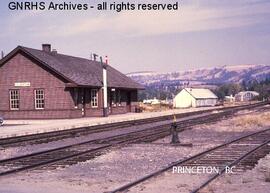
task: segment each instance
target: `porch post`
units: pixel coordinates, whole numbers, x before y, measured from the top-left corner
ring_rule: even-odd
[[[107,88],[107,64],[108,66],[107,61],[106,59],[106,63],[103,63],[101,59],[101,61],[103,69],[103,116],[106,117],[108,116],[108,107],[107,102],[108,104],[107,95],[107,91],[108,93]]]

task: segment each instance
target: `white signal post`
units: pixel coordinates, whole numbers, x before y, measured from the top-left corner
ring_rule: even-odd
[[[108,116],[108,108],[107,93],[107,73],[108,59],[106,55],[105,59],[105,63],[102,64],[103,68],[103,101],[104,99],[103,104],[103,116],[106,117]]]

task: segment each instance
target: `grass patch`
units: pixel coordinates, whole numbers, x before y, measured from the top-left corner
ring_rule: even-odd
[[[270,124],[270,114],[268,111],[267,113],[263,113],[258,115],[247,115],[239,117],[234,120],[234,124],[237,126],[265,126]]]

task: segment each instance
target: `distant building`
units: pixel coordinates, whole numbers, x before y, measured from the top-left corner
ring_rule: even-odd
[[[195,107],[214,106],[216,105],[218,98],[213,92],[208,89],[198,88],[184,88],[181,92],[176,95],[173,101],[173,104],[174,108],[182,108]]]
[[[143,100],[143,103],[146,104],[154,104],[152,105],[156,104],[160,104],[160,100],[159,100],[155,98],[153,99],[149,99]]]
[[[224,100],[228,102],[234,102],[235,100],[235,96],[234,98],[231,94],[230,96],[225,96]]]
[[[259,96],[259,93],[254,91],[242,91],[235,95],[235,101],[249,101],[254,100],[255,97]]]

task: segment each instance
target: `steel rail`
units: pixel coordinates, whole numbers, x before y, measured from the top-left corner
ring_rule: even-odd
[[[134,131],[117,135],[112,136],[104,138],[96,139],[82,142],[70,145],[64,146],[57,148],[37,152],[30,154],[0,160],[0,164],[28,157],[33,156],[39,155],[52,152],[70,148],[72,148],[87,144],[92,144],[96,143],[99,144],[103,141],[112,141],[115,139],[122,137],[126,137],[129,135],[138,134],[143,133],[149,131],[158,132],[160,128],[162,130],[167,129],[164,131],[169,131],[169,126],[170,128],[171,123],[167,124],[161,125],[160,126],[156,126],[144,129],[145,130]],[[227,114],[223,112],[218,114],[205,115],[201,117],[196,118],[196,120],[192,119],[190,119],[182,121],[178,121],[177,123],[178,127],[178,131],[183,131],[186,129],[183,127],[188,127],[201,123],[205,118],[209,118],[208,119],[214,118],[213,121]],[[211,123],[208,120],[207,123]],[[192,122],[192,123],[189,122],[193,121]]]
[[[228,165],[228,167],[232,167],[236,165],[250,155],[263,147],[269,144],[270,142],[270,140],[269,140],[265,142],[256,147],[245,154],[239,158]],[[191,193],[197,193],[207,186],[213,181],[220,176],[226,171],[226,168],[223,168],[220,172],[216,174],[201,185],[197,188],[191,191]]]
[[[234,143],[242,140],[243,139],[260,134],[265,132],[270,131],[270,128],[263,130],[249,134],[242,136],[230,141],[212,148],[185,159],[174,162],[168,165],[168,166],[149,174],[145,176],[127,184],[120,187],[114,190],[109,192],[110,193],[117,193],[125,191],[143,182],[159,175],[162,173],[167,171],[171,169],[172,167],[186,163],[192,160],[198,159],[198,158],[222,147],[224,147]]]
[[[96,153],[102,150],[103,151],[114,146],[122,144],[130,143],[136,141],[140,141],[147,137],[163,133],[168,132],[163,130],[164,131],[159,131],[159,133],[156,133],[156,131],[146,135],[141,136],[137,136],[133,138],[129,139],[124,139],[115,143],[111,144],[107,144],[103,145],[100,147],[95,148],[81,152],[77,153],[73,153],[73,154],[58,158],[50,159],[46,161],[43,161],[26,166],[10,170],[3,172],[0,173],[0,177],[15,173],[39,167],[58,162],[58,161],[62,161],[79,156],[91,153],[91,154]],[[4,162],[12,161],[16,161],[19,159],[28,158],[36,155],[32,155],[29,155],[18,157],[13,158],[5,160],[2,160],[4,164]],[[40,152],[38,153],[35,154],[37,155],[41,155],[45,153]],[[46,151],[49,152],[58,151],[54,149],[54,150],[50,151],[52,150]],[[63,148],[58,148],[61,149],[65,149]]]
[[[5,138],[0,138],[0,146],[5,147],[9,145],[13,146],[17,144],[17,145],[22,143],[31,142],[38,143],[38,141],[55,141],[80,135],[85,135],[107,131],[109,131],[121,128],[129,127],[135,125],[143,125],[149,123],[156,122],[160,122],[172,119],[172,115],[164,115],[166,116],[155,117],[143,119],[127,121],[120,122],[93,126],[76,128],[72,129],[64,130],[52,131],[44,133],[26,135],[24,136],[20,136]],[[200,114],[205,113],[217,111],[233,111],[253,108],[254,107],[262,106],[268,104],[268,102],[254,103],[256,104],[238,106],[219,108],[205,110],[199,111],[176,114],[176,118],[182,118]]]
[[[112,144],[106,144],[100,147],[88,150],[78,153],[73,153],[73,154],[45,161],[42,161],[38,163],[27,166],[6,171],[0,173],[0,176],[4,176],[10,174],[19,172],[42,166],[60,161],[68,159],[74,157],[90,153],[95,153],[101,150],[104,150],[116,145],[124,143],[131,143],[135,141],[143,141],[143,139],[148,138],[154,136],[158,136],[158,138],[164,137],[170,134],[169,128],[170,124],[167,124],[156,127],[152,127],[145,130],[137,131],[132,132],[118,135],[105,138],[92,140],[62,147],[29,154],[16,157],[0,160],[0,164],[5,164],[9,162],[15,161],[19,161],[22,159],[29,158],[50,153],[56,152],[62,150],[67,150],[70,148],[78,147],[82,145],[91,144],[98,144],[103,141],[109,142],[113,142]],[[201,123],[207,121],[208,124],[210,121],[214,121],[229,112],[221,112],[221,113],[206,115],[198,118],[191,123],[190,124],[190,119],[177,122],[181,127],[180,131],[187,130],[183,127],[200,124]],[[130,137],[131,134],[131,138],[121,140],[121,138],[125,138]],[[119,140],[120,137],[120,141],[114,143],[115,140]],[[151,132],[146,134],[145,132]],[[144,135],[138,135],[142,133]],[[135,137],[132,136],[135,135]]]
[[[0,176],[4,176],[10,174],[19,172],[46,165],[71,158],[86,154],[92,153],[92,154],[102,150],[104,150],[113,146],[118,145],[124,143],[130,143],[134,141],[141,141],[145,138],[149,138],[151,136],[157,136],[161,134],[162,137],[167,136],[169,133],[168,128],[165,127],[171,124],[164,124],[166,125],[162,125],[158,126],[159,130],[157,129],[152,129],[157,127],[148,128],[149,133],[148,132],[145,136],[146,130],[137,131],[124,134],[120,134],[119,136],[115,136],[109,137],[109,142],[111,139],[111,141],[119,139],[119,137],[125,137],[125,139],[112,144],[107,144],[100,147],[81,152],[77,153],[74,153],[70,155],[66,155],[62,157],[49,160],[40,162],[19,168],[13,169],[0,173]],[[60,150],[76,147],[80,145],[84,145],[88,143],[92,143],[95,141],[102,141],[107,140],[108,142],[108,138],[106,139],[107,138],[103,139],[99,139],[86,142],[83,142],[79,144],[74,144],[69,146],[57,148],[55,149],[47,150],[43,152],[39,152],[27,155],[17,157],[4,160],[0,160],[0,163],[6,163],[9,161],[15,161],[26,158],[30,158],[36,156],[52,152],[56,152]],[[195,125],[199,123],[205,122],[209,123],[209,119],[212,121],[223,116],[232,115],[230,114],[234,112],[232,111],[225,111],[227,112],[223,112],[214,114],[206,115],[199,117],[199,120],[195,120],[190,124],[192,120],[188,119],[183,121],[179,121],[178,125],[179,124],[183,127],[188,125],[189,123],[189,127],[191,125]],[[134,134],[139,134],[141,133],[145,134],[143,136],[137,136],[130,139],[126,139],[129,135]]]
[[[20,143],[33,140],[40,140],[44,138],[46,139],[50,137],[50,138],[55,137],[60,137],[61,134],[63,136],[68,135],[65,137],[71,136],[78,135],[82,133],[91,134],[100,132],[113,130],[119,128],[123,128],[135,125],[141,125],[158,121],[159,122],[160,122],[172,119],[172,115],[166,115],[164,116],[154,117],[142,119],[134,120],[129,120],[121,122],[111,123],[105,124],[86,127],[81,127],[72,129],[53,131],[35,134],[26,135],[22,136],[18,136],[5,138],[0,138],[0,146],[2,146],[10,144]],[[176,117],[179,118],[186,117],[198,114],[210,112],[219,109],[212,109],[210,110],[205,110],[201,111],[191,112],[176,114]]]

